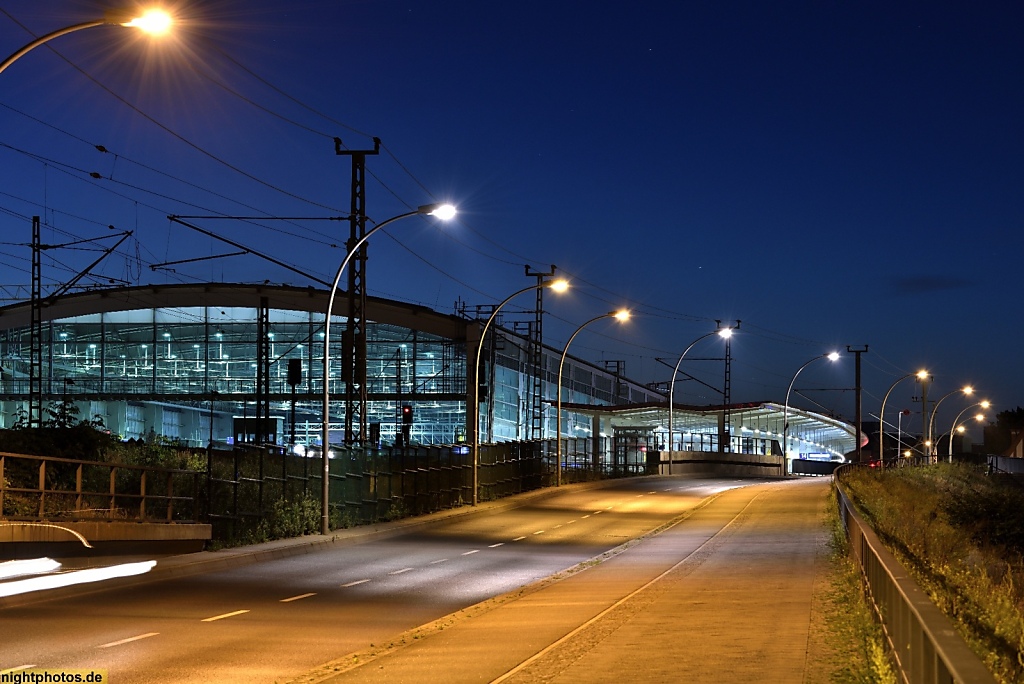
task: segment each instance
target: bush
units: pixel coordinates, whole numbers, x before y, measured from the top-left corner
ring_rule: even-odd
[[[970,466],[942,464],[928,467],[878,470],[863,468],[851,469],[840,476],[843,485],[883,542],[897,556],[940,609],[953,621],[963,636],[1000,682],[1024,682],[1024,567],[1021,525],[1024,521],[1024,495],[1015,481],[986,476],[983,470]]]

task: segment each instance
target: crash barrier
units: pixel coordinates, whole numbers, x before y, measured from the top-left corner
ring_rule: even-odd
[[[883,546],[875,533],[858,514],[837,477],[836,486],[839,514],[849,541],[852,554],[861,571],[867,595],[875,613],[882,626],[890,652],[903,681],[912,684],[978,683],[996,681],[989,670],[955,630],[952,623],[934,604],[891,553]],[[845,466],[836,471],[840,477],[843,470],[852,466]]]

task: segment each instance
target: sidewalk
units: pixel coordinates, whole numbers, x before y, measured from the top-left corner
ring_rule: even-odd
[[[782,480],[725,492],[692,513],[680,524],[604,555],[601,560],[472,607],[395,638],[391,643],[326,664],[295,682],[365,683],[370,682],[542,682],[565,683],[660,681],[715,682],[828,682],[828,674],[818,655],[827,651],[815,602],[827,574],[826,535],[823,519],[830,478]]]

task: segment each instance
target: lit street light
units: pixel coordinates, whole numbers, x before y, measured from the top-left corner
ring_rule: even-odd
[[[480,360],[487,331],[501,309],[516,296],[531,291],[546,287],[557,293],[564,293],[569,287],[569,282],[563,279],[544,281],[536,285],[529,286],[515,292],[502,301],[492,312],[481,331],[475,358],[474,383],[473,388],[474,404],[471,417],[466,418],[473,420],[473,429],[472,470],[473,474],[472,493],[472,505],[476,506],[478,502],[479,476],[479,440],[480,423],[479,419],[480,405],[479,389],[480,385]],[[493,396],[489,399],[493,401]]]
[[[127,12],[108,12],[103,19],[85,22],[69,26],[52,32],[35,39],[6,58],[0,65],[0,73],[21,57],[33,49],[55,38],[84,29],[107,25],[116,25],[126,27],[136,28],[146,33],[159,36],[168,33],[173,23],[173,19],[167,12],[153,8],[140,16],[133,16]]]
[[[892,384],[884,395],[879,414],[879,462],[884,466],[884,413],[887,400],[890,394],[893,390],[901,381],[914,376],[923,381],[927,379],[929,373],[925,370],[921,370],[916,373],[909,373],[899,378]],[[901,419],[903,414],[901,412]]]
[[[961,393],[966,396],[971,396],[975,390],[969,385],[956,390],[951,391],[938,400],[933,407],[931,413],[928,425],[927,436],[927,443],[929,447],[928,454],[930,457],[936,455],[936,443],[933,438],[934,434],[934,423],[939,407],[944,400],[958,393]]]
[[[561,486],[562,466],[562,442],[561,438],[562,398],[562,384],[563,368],[569,346],[573,340],[585,327],[594,322],[609,317],[614,318],[621,322],[627,321],[630,317],[630,312],[625,309],[611,312],[593,318],[580,325],[568,340],[563,350],[559,365],[556,389],[557,394],[556,411],[556,486]]]
[[[733,332],[734,328],[727,326],[708,333],[699,337],[690,344],[681,354],[674,368],[669,384],[668,419],[668,451],[669,455],[668,474],[672,475],[672,457],[673,445],[674,389],[679,368],[686,354],[699,342],[711,336],[718,335],[724,339],[730,338]]]
[[[389,224],[408,217],[422,215],[429,215],[445,221],[449,220],[455,216],[456,210],[453,205],[436,203],[420,206],[415,210],[392,217],[377,224],[356,242],[350,249],[339,267],[330,290],[324,325],[323,386],[322,407],[322,502],[322,534],[329,534],[329,477],[330,473],[329,458],[330,393],[329,395],[330,341],[331,321],[336,291],[346,268],[353,257],[368,240],[374,234]]]
[[[787,390],[784,407],[783,441],[782,472],[783,476],[788,475],[788,415],[790,394],[798,376],[807,366],[816,361],[822,359],[827,359],[833,362],[840,358],[839,352],[831,352],[813,358],[803,364],[795,373]]]
[[[952,463],[953,448],[952,444],[954,432],[958,431],[962,433],[965,429],[963,424],[958,424],[962,416],[968,411],[975,407],[979,407],[987,410],[991,405],[990,401],[985,400],[972,404],[966,407],[957,415],[952,424],[951,429],[949,434],[948,457],[949,462]],[[983,421],[986,417],[980,413],[973,418],[979,422]]]

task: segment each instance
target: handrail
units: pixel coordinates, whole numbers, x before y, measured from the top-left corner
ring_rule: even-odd
[[[899,562],[883,545],[875,533],[856,511],[837,476],[834,480],[840,517],[850,543],[850,549],[859,567],[871,605],[882,626],[889,648],[904,682],[911,684],[931,684],[995,682],[994,676],[956,631],[950,619],[940,611]]]

